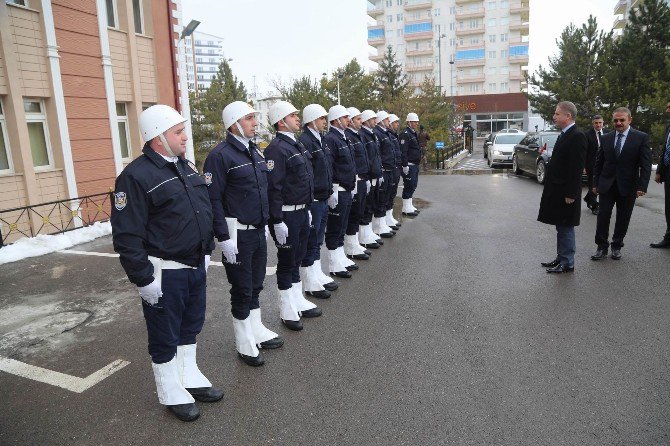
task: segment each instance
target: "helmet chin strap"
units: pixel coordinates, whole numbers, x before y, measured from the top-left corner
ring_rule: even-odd
[[[158,135],[158,136],[166,151],[171,157],[176,157],[176,156],[170,147],[164,135],[162,133]]]
[[[238,121],[236,121],[235,124],[240,134],[240,138],[241,138],[248,144],[251,139],[252,138],[247,138],[242,128],[242,127]]]

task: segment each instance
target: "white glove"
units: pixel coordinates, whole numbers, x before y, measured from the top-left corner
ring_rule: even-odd
[[[211,255],[205,255],[204,261],[205,263],[205,269],[207,273],[208,269],[208,268],[210,264],[211,260]]]
[[[308,210],[308,221],[310,228],[312,225],[312,214],[310,210]]]
[[[147,285],[142,287],[138,287],[139,293],[142,299],[150,305],[156,305],[162,295],[161,286],[155,278],[151,283]]]
[[[288,235],[288,229],[285,223],[281,221],[281,223],[272,225],[274,226],[274,228],[276,241],[281,245],[287,244],[286,243]]]
[[[366,193],[369,194],[371,189],[371,181],[369,180],[366,181],[366,186],[367,190]]]
[[[231,239],[229,239],[221,242],[217,242],[217,244],[221,249],[226,262],[232,264],[236,263],[236,255],[239,252],[236,245],[236,242]]]
[[[265,236],[266,240],[268,239],[269,235],[270,234],[269,229],[267,225],[265,225]]]
[[[382,177],[381,176],[378,180],[378,185],[380,185],[384,182],[384,178]]]
[[[404,166],[402,169],[404,175],[408,175],[409,171],[409,166]]]
[[[355,196],[357,192],[356,193],[356,189],[355,189],[351,191],[351,194],[352,198]]]
[[[332,195],[328,198],[327,202],[328,206],[332,209],[336,208],[338,204],[338,190],[339,185],[335,184],[333,184],[333,189],[334,191]]]

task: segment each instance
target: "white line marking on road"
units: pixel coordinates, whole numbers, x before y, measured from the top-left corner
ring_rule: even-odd
[[[83,255],[106,257],[118,258],[120,254],[112,253],[107,253],[86,251],[70,250],[62,250],[58,253],[70,254]],[[273,276],[276,272],[276,266],[270,266],[266,268],[266,276]],[[222,262],[212,261],[211,260],[210,265],[223,266]]]
[[[80,394],[131,363],[120,359],[113,362],[84,378],[74,376],[31,365],[8,358],[0,357],[0,370],[12,374],[25,378],[59,387]]]

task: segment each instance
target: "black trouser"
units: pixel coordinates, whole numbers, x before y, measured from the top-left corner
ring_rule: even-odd
[[[401,177],[401,168],[397,167],[390,171],[385,171],[384,174],[389,173],[391,174],[392,181],[390,190],[388,196],[387,206],[386,209],[388,210],[392,210],[394,205],[394,200],[397,195],[398,188]]]
[[[242,230],[237,230],[237,247],[238,251],[235,264],[223,262],[230,287],[231,303],[231,312],[234,318],[241,320],[247,319],[251,310],[260,308],[259,295],[263,288],[263,284],[266,272],[267,258],[267,243],[264,226],[256,229]]]
[[[586,168],[586,171],[588,188],[587,192],[583,198],[589,208],[598,207],[598,197],[594,194],[592,190],[594,186],[593,183],[593,168]]]
[[[666,240],[670,240],[670,166],[665,166],[665,173],[663,181],[664,181],[665,203],[666,231],[664,238]]]
[[[335,209],[328,209],[328,218],[325,239],[326,246],[328,250],[334,250],[340,247],[344,246],[344,236],[348,222],[348,218],[351,207],[352,200],[351,191],[338,191],[338,204]]]
[[[307,250],[310,231],[308,212],[307,208],[296,210],[283,212],[283,221],[288,229],[288,236],[284,245],[277,244],[275,235],[274,226],[270,226],[271,233],[277,247],[277,256],[278,260],[276,273],[278,286],[279,290],[286,290],[291,288],[293,284],[300,282],[299,268]]]
[[[607,192],[600,194],[600,202],[595,239],[598,249],[607,249],[609,245],[608,239],[610,222],[613,208],[616,204],[616,216],[614,230],[611,244],[613,249],[621,249],[624,245],[623,241],[627,232],[630,220],[636,199],[636,195],[625,196],[621,195],[615,181]]]
[[[351,209],[349,214],[346,231],[346,235],[354,235],[358,232],[359,226],[364,216],[364,214],[369,198],[367,195],[367,180],[361,180],[357,182],[357,192],[352,199]]]

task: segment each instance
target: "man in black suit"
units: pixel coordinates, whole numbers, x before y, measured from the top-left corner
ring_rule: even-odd
[[[555,260],[541,263],[543,267],[548,267],[547,273],[562,273],[574,271],[575,239],[575,226],[579,225],[581,212],[581,178],[587,146],[586,136],[575,125],[577,110],[573,103],[565,101],[557,104],[553,118],[554,122],[562,131],[554,146],[551,160],[547,172],[539,210],[538,221],[556,226],[557,236],[557,256]]]
[[[603,136],[594,167],[594,194],[600,195],[600,202],[595,239],[597,251],[590,259],[598,261],[607,257],[608,247],[609,228],[612,211],[616,204],[616,217],[614,231],[612,238],[612,259],[619,260],[621,256],[621,249],[624,245],[623,241],[628,228],[636,198],[645,196],[650,178],[651,170],[651,154],[648,135],[631,127],[632,118],[630,110],[624,107],[618,107],[613,114],[613,123],[616,130]]]
[[[598,213],[598,202],[597,197],[592,190],[594,186],[593,179],[593,171],[596,157],[603,134],[603,129],[604,121],[601,115],[594,115],[592,119],[592,128],[587,131],[586,135],[588,143],[588,147],[586,157],[585,168],[588,184],[588,189],[584,199],[588,207],[594,215]]]
[[[666,231],[663,240],[657,243],[652,243],[649,245],[653,248],[666,248],[670,247],[670,121],[665,129],[663,143],[664,144],[660,159],[655,176],[655,182],[664,184],[665,198]],[[670,100],[666,105],[666,115],[670,120]]]

